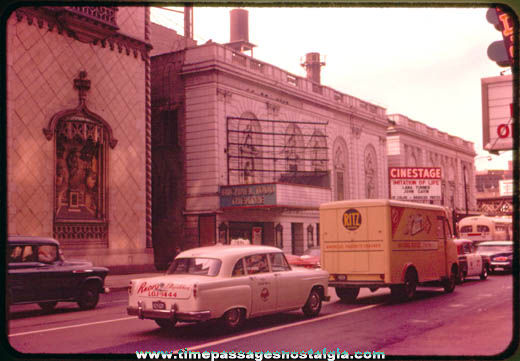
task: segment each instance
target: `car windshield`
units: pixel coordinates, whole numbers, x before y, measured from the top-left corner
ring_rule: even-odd
[[[221,261],[217,259],[207,258],[178,258],[173,261],[166,274],[184,274],[197,275],[214,276],[218,275],[221,265]]]
[[[497,252],[495,253],[502,252],[512,252],[512,245],[479,245],[477,251],[479,253],[486,253]]]

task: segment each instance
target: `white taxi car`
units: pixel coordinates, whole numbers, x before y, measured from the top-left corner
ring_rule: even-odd
[[[135,279],[130,282],[128,314],[137,316],[142,319],[153,319],[162,328],[172,328],[177,321],[186,322],[197,322],[212,319],[220,319],[228,330],[238,329],[247,318],[302,308],[305,315],[311,317],[319,314],[323,300],[329,300],[328,291],[328,273],[320,269],[291,269],[282,251],[276,247],[247,245],[233,246],[227,244],[188,250],[180,253],[171,265],[165,275],[151,278]]]

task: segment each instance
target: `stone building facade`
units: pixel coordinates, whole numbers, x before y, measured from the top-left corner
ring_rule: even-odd
[[[441,199],[433,203],[444,205],[459,214],[476,211],[476,194],[474,158],[476,156],[473,143],[421,123],[399,114],[388,115],[390,122],[387,139],[388,147],[387,154],[389,167],[440,167],[442,172]]]
[[[275,245],[290,253],[301,254],[307,247],[319,245],[319,204],[333,200],[388,197],[388,183],[386,155],[386,135],[388,123],[385,109],[370,103],[327,87],[312,80],[312,73],[305,78],[294,75],[267,63],[259,61],[229,46],[209,42],[202,45],[152,57],[152,136],[154,148],[154,184],[160,184],[160,189],[154,187],[154,240],[165,255],[171,254],[173,247],[187,248],[246,238],[257,244]]]
[[[17,8],[7,20],[7,168],[8,234],[53,236],[62,242],[67,257],[88,259],[99,265],[109,266],[151,264],[151,126],[149,65],[150,59],[149,8],[139,7],[42,6]]]

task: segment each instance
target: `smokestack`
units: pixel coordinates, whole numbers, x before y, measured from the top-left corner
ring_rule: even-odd
[[[230,41],[231,43],[239,41],[244,41],[248,43],[249,39],[248,30],[249,32],[248,23],[248,11],[244,9],[232,9],[230,12]]]
[[[185,6],[184,9],[184,36],[189,39],[193,39],[193,7],[189,6]]]
[[[316,52],[306,53],[305,60],[300,64],[306,69],[307,75],[307,79],[319,84],[321,83],[321,67],[325,65],[325,61],[321,61],[320,53]]]
[[[253,49],[256,45],[249,43],[248,11],[244,9],[232,9],[230,12],[230,42],[226,45],[232,48],[237,51],[242,52],[251,50],[252,57]]]

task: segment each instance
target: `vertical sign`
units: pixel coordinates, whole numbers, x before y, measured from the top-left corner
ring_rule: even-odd
[[[513,80],[512,75],[498,76],[485,78],[481,78],[482,104],[483,148],[488,151],[511,150],[513,146],[512,107],[513,101]]]
[[[509,58],[510,64],[513,64],[514,55],[513,50],[513,42],[514,25],[513,20],[509,14],[505,12],[501,9],[497,7],[496,12],[499,21],[498,23],[498,27],[502,34],[504,42],[505,47]]]

